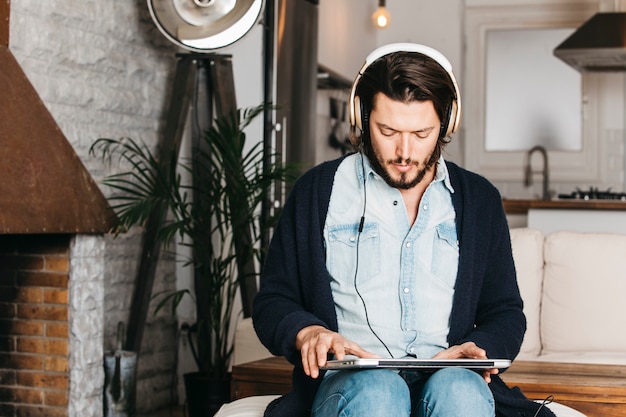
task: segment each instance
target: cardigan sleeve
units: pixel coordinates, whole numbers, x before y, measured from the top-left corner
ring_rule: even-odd
[[[285,205],[269,247],[261,277],[260,290],[255,298],[253,310],[253,322],[259,339],[273,354],[285,356],[290,362],[297,364],[301,363],[299,351],[295,347],[296,334],[303,328],[312,325],[320,325],[336,331],[337,327],[328,272],[326,268],[322,229],[326,216],[335,171],[342,159],[320,165],[304,174],[296,183]]]

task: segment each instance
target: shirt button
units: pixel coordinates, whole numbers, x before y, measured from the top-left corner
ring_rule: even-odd
[[[407,242],[406,245],[407,248],[409,248],[413,245],[412,244],[411,242]]]
[[[415,348],[413,347],[411,347],[410,350],[411,353],[414,353],[415,352]]]
[[[351,236],[349,240],[352,242],[355,242],[356,241],[356,237],[355,236]]]
[[[393,203],[394,206],[397,206],[398,205],[398,201],[396,200],[394,200]]]
[[[428,210],[428,205],[424,205],[423,208],[424,210]]]
[[[407,294],[410,292],[409,288],[404,288],[403,291],[406,295]]]

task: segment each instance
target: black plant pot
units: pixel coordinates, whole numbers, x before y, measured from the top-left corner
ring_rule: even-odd
[[[230,380],[211,377],[205,373],[197,372],[184,374],[184,378],[187,401],[188,417],[209,417],[214,415],[222,405],[230,400]]]

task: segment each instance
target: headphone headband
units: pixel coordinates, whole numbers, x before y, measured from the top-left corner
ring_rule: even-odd
[[[380,47],[371,52],[366,58],[354,81],[350,91],[349,100],[349,121],[354,132],[356,127],[361,133],[364,128],[363,118],[370,116],[362,114],[363,109],[359,98],[356,94],[356,90],[359,82],[365,71],[373,62],[386,55],[396,52],[414,52],[422,54],[431,58],[437,62],[448,74],[453,84],[456,98],[452,102],[448,123],[445,130],[445,136],[455,133],[458,129],[461,117],[461,106],[460,93],[456,79],[452,71],[452,66],[446,57],[438,51],[430,47],[424,45],[412,43],[392,43]]]

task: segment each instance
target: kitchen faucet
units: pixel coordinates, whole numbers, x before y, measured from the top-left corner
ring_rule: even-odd
[[[549,183],[549,178],[548,157],[546,149],[542,146],[538,145],[532,148],[527,152],[526,157],[525,173],[524,184],[527,188],[533,184],[533,174],[536,172],[541,172],[543,177],[543,181],[542,200],[550,200]],[[531,164],[532,154],[536,151],[541,153],[543,160],[543,171],[533,171]]]

